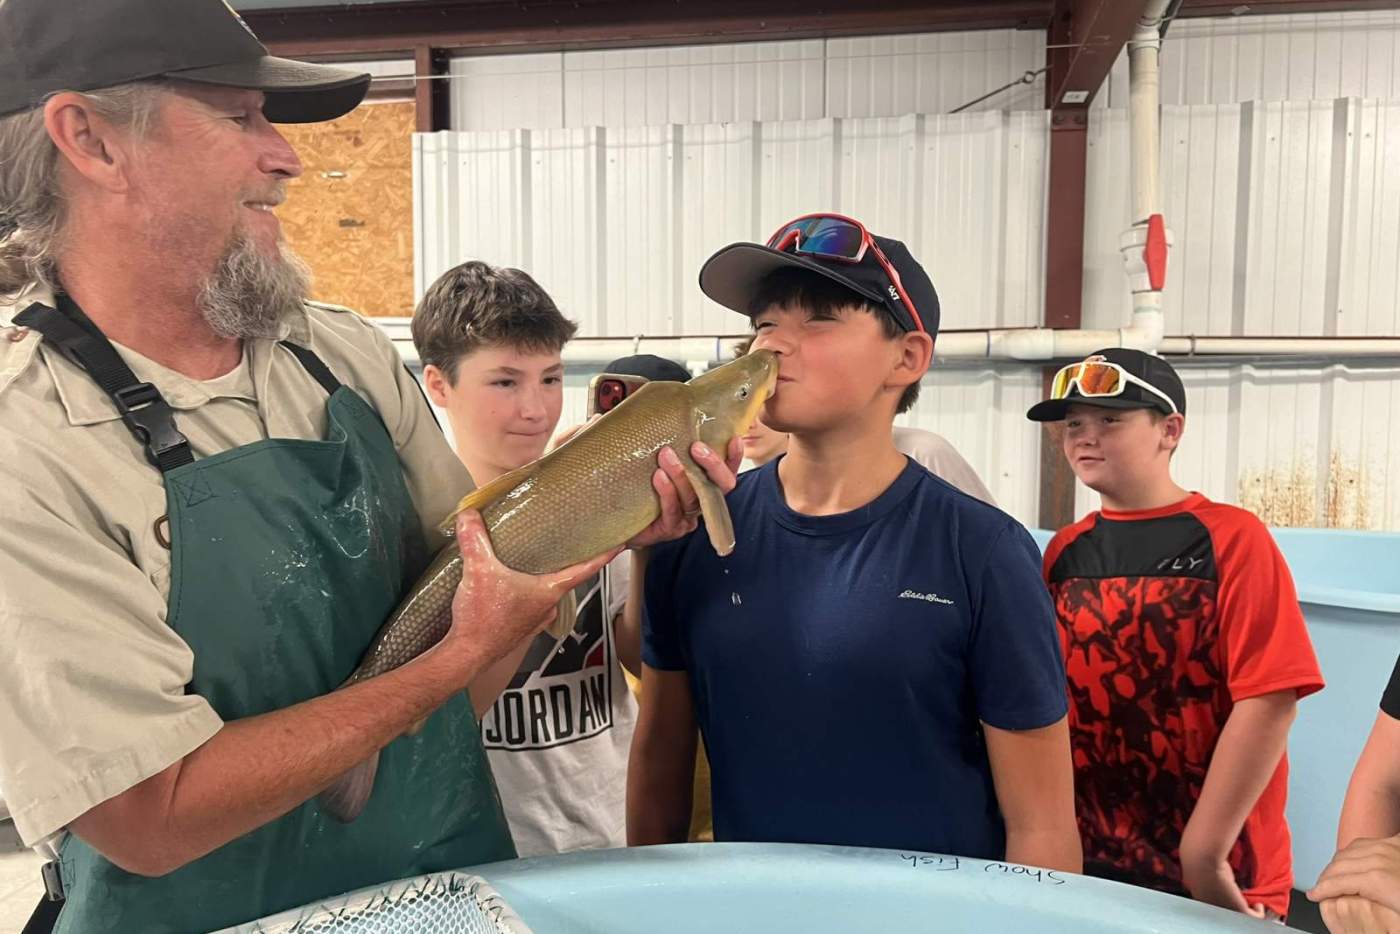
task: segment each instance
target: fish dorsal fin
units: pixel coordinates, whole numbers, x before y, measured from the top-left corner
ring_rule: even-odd
[[[473,491],[461,500],[456,509],[439,525],[439,529],[445,536],[454,534],[456,517],[462,512],[469,509],[482,510],[515,487],[532,476],[538,468],[539,460],[506,473],[489,483]]]

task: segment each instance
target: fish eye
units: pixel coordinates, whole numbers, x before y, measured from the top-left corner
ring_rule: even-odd
[[[738,390],[738,398],[742,400],[749,398],[750,390],[748,386],[741,386]]]

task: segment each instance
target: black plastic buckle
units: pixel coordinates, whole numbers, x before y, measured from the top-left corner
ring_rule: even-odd
[[[147,456],[153,465],[161,467],[160,459],[166,453],[188,443],[184,435],[176,428],[172,409],[152,384],[144,382],[117,391],[112,394],[116,406],[123,420],[144,444]]]
[[[60,872],[60,866],[57,861],[51,860],[43,864],[41,871],[46,897],[51,902],[64,901],[66,895]]]

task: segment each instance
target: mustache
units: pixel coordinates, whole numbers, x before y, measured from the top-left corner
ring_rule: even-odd
[[[245,194],[241,199],[241,203],[253,202],[270,204],[275,207],[282,205],[287,199],[287,182],[278,182],[271,190],[261,193]]]

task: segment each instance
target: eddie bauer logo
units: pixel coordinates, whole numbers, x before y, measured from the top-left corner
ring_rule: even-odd
[[[942,597],[935,593],[922,593],[910,590],[905,590],[899,595],[899,599],[911,599],[940,604],[945,605],[956,605],[953,600]]]

